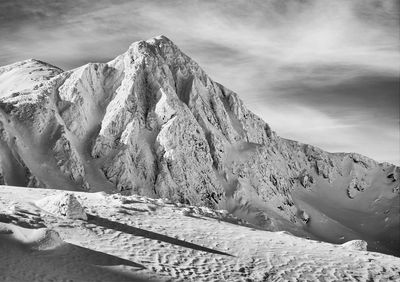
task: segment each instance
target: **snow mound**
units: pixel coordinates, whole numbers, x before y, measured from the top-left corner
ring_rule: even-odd
[[[44,228],[40,228],[42,229],[38,229],[31,232],[29,237],[27,238],[28,242],[32,249],[39,250],[47,250],[54,249],[64,244],[64,243],[59,234],[55,230]]]
[[[0,222],[0,235],[8,234],[12,234],[14,232],[7,226],[9,225],[3,224],[5,223]]]
[[[342,248],[343,247],[350,250],[363,251],[367,251],[367,242],[363,240],[352,240],[347,242],[343,244],[342,243]]]
[[[80,219],[87,220],[87,216],[81,204],[75,196],[74,194],[70,193],[63,193],[61,194],[47,197],[36,202],[37,206],[50,213],[55,215],[60,216],[66,217],[72,219]]]
[[[54,249],[64,244],[64,242],[61,238],[58,232],[52,229],[46,228],[42,228],[36,229],[26,228],[18,226],[11,224],[2,224],[0,227],[1,234],[11,235],[15,239],[20,242],[27,245],[30,249],[35,250],[47,250]]]

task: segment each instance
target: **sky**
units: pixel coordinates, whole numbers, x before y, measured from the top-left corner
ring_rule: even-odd
[[[399,94],[400,90],[400,0],[222,0],[218,1],[196,0],[134,0],[0,0],[0,66],[29,58],[39,59],[68,70],[90,62],[107,62],[125,51],[132,42],[164,34],[178,45],[182,51],[198,62],[211,78],[236,92],[250,109],[265,120],[279,136],[311,144],[332,152],[357,152],[380,161],[400,164]]]

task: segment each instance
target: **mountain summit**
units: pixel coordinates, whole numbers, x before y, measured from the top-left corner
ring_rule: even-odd
[[[91,63],[70,71],[65,71],[40,61],[29,60],[0,68],[0,184],[70,190],[80,190],[133,193],[151,197],[169,198],[184,203],[225,209],[261,228],[272,230],[285,229],[299,235],[315,237],[332,242],[343,242],[353,239],[363,239],[368,241],[370,249],[395,254],[400,254],[399,213],[399,167],[385,163],[379,163],[358,154],[329,153],[312,146],[281,138],[266,123],[245,107],[238,95],[212,80],[200,67],[164,35],[153,39],[133,43],[126,52],[108,63]]]

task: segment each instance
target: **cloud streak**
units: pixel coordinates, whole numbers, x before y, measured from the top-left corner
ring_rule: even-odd
[[[332,151],[355,151],[382,161],[400,163],[399,140],[398,85],[400,55],[399,51],[399,2],[395,0],[360,0],[346,1],[310,0],[182,1],[138,1],[84,0],[66,1],[54,0],[24,1],[4,0],[0,5],[0,37],[2,41],[0,48],[0,64],[10,63],[30,57],[36,57],[66,69],[72,68],[91,61],[107,61],[124,51],[131,42],[149,38],[159,34],[167,35],[190,56],[199,62],[214,79],[237,92],[250,108],[272,125],[278,133],[286,137],[313,144]]]

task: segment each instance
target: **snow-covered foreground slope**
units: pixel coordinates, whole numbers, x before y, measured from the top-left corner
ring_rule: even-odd
[[[161,36],[152,39],[133,43],[126,52],[108,63],[93,63],[65,72],[41,62],[31,60],[0,68],[0,184],[68,190],[104,191],[164,198],[183,203],[224,209],[266,230],[287,230],[299,236],[317,238],[332,242],[341,243],[351,239],[367,240],[370,249],[400,255],[399,190],[400,168],[386,163],[381,164],[357,154],[329,153],[312,146],[281,138],[262,120],[246,108],[236,93],[215,82],[191,59],[166,37]]]
[[[362,250],[365,246],[360,242],[337,245],[299,238],[284,232],[273,232],[256,229],[222,211],[214,211],[207,208],[187,206],[165,200],[148,198],[135,195],[123,196],[116,194],[73,192],[87,214],[87,220],[75,219],[81,210],[73,200],[68,205],[62,199],[67,199],[60,190],[40,189],[0,186],[0,281],[192,281],[377,281],[395,281],[400,279],[400,258]],[[65,210],[79,212],[74,214],[57,213],[60,206]]]

